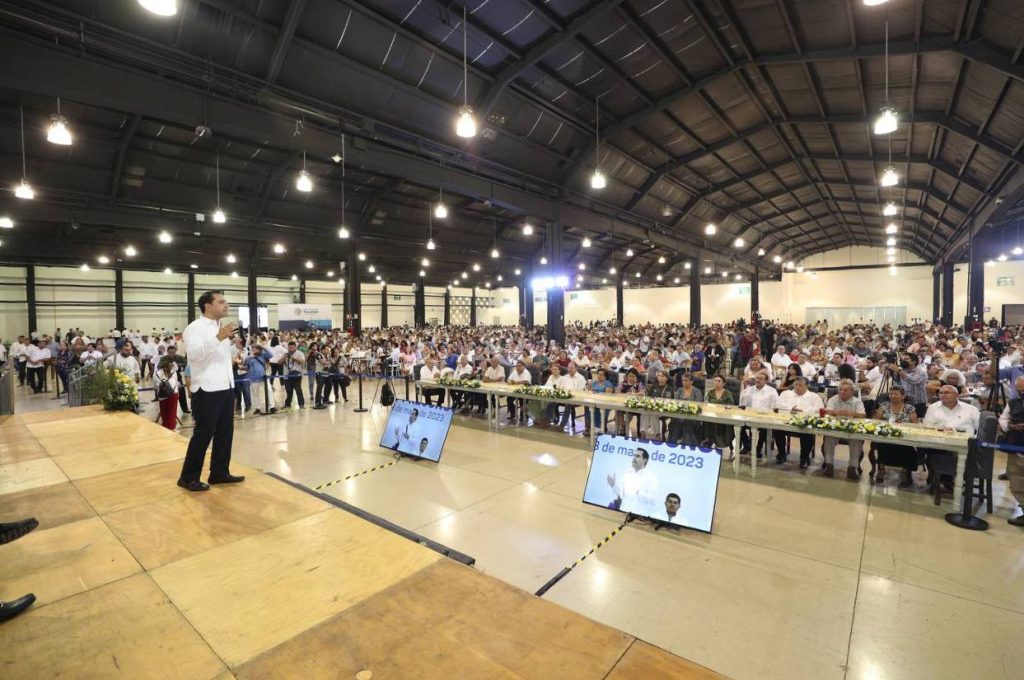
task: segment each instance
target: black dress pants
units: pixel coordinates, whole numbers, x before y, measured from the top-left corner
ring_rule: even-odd
[[[290,408],[292,404],[293,394],[297,399],[299,408],[304,408],[305,402],[301,384],[302,374],[289,375],[284,378],[286,394],[286,399],[284,404],[285,408]]]
[[[198,481],[202,472],[206,449],[213,443],[210,468],[210,476],[215,478],[229,475],[233,434],[234,389],[207,392],[200,389],[192,394],[192,414],[196,425],[189,443],[180,478],[185,481]]]

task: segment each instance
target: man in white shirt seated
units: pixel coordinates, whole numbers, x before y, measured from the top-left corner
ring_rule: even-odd
[[[532,384],[532,375],[527,369],[524,361],[520,359],[516,363],[513,369],[509,374],[506,380],[508,384],[513,386],[528,385]],[[516,421],[516,413],[517,401],[520,408],[520,417],[523,422],[526,422],[527,415],[523,399],[516,399],[512,397],[507,397],[508,421]]]
[[[778,345],[775,354],[772,355],[770,362],[774,373],[777,378],[785,375],[785,371],[792,361],[785,349],[785,345]]]
[[[942,385],[939,390],[939,401],[929,405],[923,420],[925,426],[948,431],[960,431],[972,435],[978,431],[980,416],[979,408],[959,400],[959,389],[951,385]],[[945,467],[954,454],[950,452],[933,449],[919,448],[918,452],[926,455],[929,472],[929,483],[933,483],[934,470],[940,466]],[[939,481],[946,491],[953,491],[953,475],[941,473]]]
[[[808,379],[801,377],[795,380],[793,389],[782,392],[779,396],[778,407],[780,413],[801,414],[809,414],[818,415],[824,407],[824,403],[819,395],[808,390]],[[793,434],[776,429],[773,433],[778,451],[777,460],[779,464],[786,463],[788,438],[795,436],[799,439],[800,446],[800,469],[804,469],[809,466],[815,443],[815,435],[808,433]]]
[[[138,384],[141,379],[141,371],[138,360],[133,356],[134,347],[130,341],[125,341],[121,348],[120,352],[113,355],[108,360],[108,365],[124,373],[130,377]]]
[[[757,366],[753,373],[754,384],[741,391],[739,405],[744,408],[748,408],[753,411],[771,412],[777,407],[778,393],[773,386],[768,385],[768,373],[763,367]],[[750,428],[744,427],[741,431],[740,454],[751,453]],[[756,455],[761,458],[764,448],[768,445],[766,428],[759,428],[757,433],[758,439],[756,449]],[[750,364],[760,361],[755,358],[750,359]]]
[[[426,381],[436,381],[441,375],[441,371],[437,367],[433,356],[428,356],[425,360],[424,365],[420,368],[419,379]],[[445,394],[445,389],[436,387],[425,387],[421,390],[426,404],[433,405],[433,398],[437,396],[437,406],[443,405]]]
[[[805,353],[800,353],[798,360],[798,365],[804,378],[812,379],[817,373],[818,369],[809,359],[808,355]]]
[[[839,382],[838,393],[829,399],[825,406],[826,415],[848,418],[864,418],[866,414],[863,402],[854,393],[854,383],[850,380],[844,379]],[[850,455],[848,463],[847,478],[852,479],[858,479],[860,475],[860,465],[863,449],[863,439],[847,439]],[[839,441],[837,437],[825,436],[823,442],[823,451],[825,462],[823,474],[827,477],[834,477],[834,458],[835,448]]]
[[[578,372],[575,364],[571,362],[568,366],[566,375],[562,376],[558,383],[558,387],[575,393],[585,391],[587,383],[586,379],[582,374]],[[575,433],[576,410],[574,405],[564,405],[562,408],[562,414],[561,419],[558,425],[559,428],[571,427],[571,431]]]
[[[488,361],[482,377],[482,383],[504,383],[506,378],[505,368],[500,365],[499,358],[494,354]],[[497,408],[497,397],[490,395],[490,404],[491,408]],[[486,403],[482,394],[480,397],[481,410]]]

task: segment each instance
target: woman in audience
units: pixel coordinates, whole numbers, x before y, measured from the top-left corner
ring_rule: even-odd
[[[631,369],[623,375],[622,383],[620,382],[618,393],[628,395],[645,395],[646,389],[643,383],[639,378],[639,374],[635,369]],[[629,432],[628,428],[630,420],[635,418],[637,422],[638,435],[640,427],[640,420],[638,414],[630,414],[619,412],[617,414],[617,422],[618,432],[624,436],[628,436]]]
[[[697,446],[703,441],[703,424],[698,420],[672,418],[669,430],[669,441],[690,446]],[[694,386],[692,374],[687,373],[682,376],[682,386],[676,391],[675,398],[683,401],[703,402],[704,398],[700,389]]]
[[[792,389],[796,379],[803,376],[799,364],[791,363],[785,368],[785,374],[778,382],[777,387],[777,391],[781,393],[783,391]]]
[[[877,451],[877,468],[874,454],[869,451],[869,460],[872,465],[873,476],[869,473],[874,483],[883,483],[888,464],[902,469],[900,488],[910,488],[913,484],[912,473],[918,466],[917,450],[913,447],[881,442],[874,444]],[[880,403],[874,414],[874,418],[894,424],[909,423],[918,423],[918,418],[913,405],[906,402],[906,392],[901,386],[895,385],[889,389],[889,401]]]
[[[671,399],[673,396],[673,390],[668,378],[668,373],[663,370],[658,370],[655,375],[655,381],[647,386],[646,396],[658,399]],[[658,416],[644,415],[641,419],[641,427],[645,435],[648,439],[657,438],[661,439],[661,431],[666,419]]]
[[[730,448],[730,460],[733,452],[734,428],[728,424],[705,423],[705,433],[713,446],[721,449]],[[717,374],[712,380],[712,387],[707,392],[705,399],[706,403],[728,406],[735,405],[735,401],[731,392],[725,389],[725,379]]]

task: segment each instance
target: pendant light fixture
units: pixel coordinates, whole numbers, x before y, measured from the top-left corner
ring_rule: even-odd
[[[745,247],[745,242],[743,238],[739,237],[737,237],[734,241],[733,246],[738,249],[741,248]]]
[[[472,109],[468,103],[468,73],[467,12],[465,4],[463,10],[463,82],[464,102],[459,110],[456,125],[456,136],[467,139],[476,137],[477,131],[477,123]]]
[[[717,232],[717,226],[713,223],[708,223],[705,227],[704,231],[705,235],[710,236],[714,236]]]
[[[26,159],[24,128],[24,120],[23,107],[19,106],[20,118],[20,132],[22,159],[22,176],[20,184],[15,187],[15,196],[20,199],[31,200],[35,198],[34,190],[27,180]]]
[[[599,124],[599,98],[595,98],[595,169],[591,179],[591,188],[597,190],[604,189],[607,184],[607,180],[600,168],[600,147]]]
[[[177,0],[138,0],[140,6],[152,13],[163,17],[167,17],[176,15],[178,11],[178,5]]]
[[[899,183],[899,176],[894,165],[890,163],[885,167],[882,175],[880,178],[880,187],[892,187]]]
[[[886,226],[885,233],[888,235],[895,235],[898,231],[898,226],[895,222],[891,222]]]
[[[761,248],[759,248],[757,252],[757,256],[759,257],[763,257],[766,253],[765,249]]]
[[[883,216],[889,217],[894,216],[898,214],[898,207],[894,201],[889,201],[884,207],[882,212]]]
[[[591,247],[592,243],[591,239],[589,237],[585,236],[582,240],[581,244],[583,248],[587,248]]]
[[[53,144],[63,146],[70,146],[73,142],[66,118],[61,114],[60,103],[60,98],[57,96],[57,113],[51,116],[51,123],[48,129],[47,136],[47,141]]]
[[[497,229],[496,220],[492,217],[493,231],[493,236],[492,249],[490,254],[492,259],[496,259],[500,257],[500,253],[497,247],[496,241],[497,237]]]
[[[226,216],[221,207],[220,194],[219,167],[219,153],[216,157],[216,190],[217,206],[215,211],[214,211],[212,219],[214,223],[222,224],[226,222]]]
[[[306,154],[303,150],[303,166],[296,180],[296,189],[301,192],[308,193],[312,191],[313,187],[313,183],[311,177],[306,169]]]
[[[531,236],[534,232],[534,227],[529,221],[525,221],[522,227],[522,234],[525,236]]]
[[[635,254],[630,245],[627,249],[626,253],[626,257],[634,257]]]
[[[428,212],[428,240],[426,243],[426,249],[432,251],[436,249],[436,245],[432,237],[432,216],[429,210]]]
[[[346,139],[344,133],[342,136],[342,152],[340,161],[341,165],[341,223],[338,229],[338,236],[341,240],[350,238],[350,232],[346,224],[346,218],[345,214],[346,208],[346,172],[347,154],[345,148]]]
[[[448,216],[448,209],[443,200],[443,187],[439,191],[439,200],[434,209],[434,216],[438,219],[446,219]]]
[[[1016,242],[1018,245],[1013,248],[1011,252],[1015,256],[1019,256],[1024,254],[1024,248],[1021,247],[1020,232],[1020,224],[1018,219]]]
[[[885,104],[881,109],[879,115],[874,124],[874,133],[877,135],[886,135],[891,134],[898,129],[898,114],[895,108],[890,105],[889,101],[889,59],[888,36],[888,18],[885,22]]]

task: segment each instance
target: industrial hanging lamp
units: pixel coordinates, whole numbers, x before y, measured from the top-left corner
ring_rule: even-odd
[[[889,92],[889,57],[888,34],[888,18],[885,22],[885,103],[881,109],[879,115],[874,124],[874,133],[877,135],[886,135],[891,134],[898,129],[898,114],[895,108],[890,105]]]
[[[27,178],[25,141],[24,130],[24,120],[23,107],[19,106],[20,118],[20,134],[22,162],[22,176],[20,184],[15,187],[15,196],[20,199],[31,200],[35,197],[34,191]]]
[[[61,113],[60,102],[60,98],[57,96],[57,113],[51,116],[51,123],[48,129],[47,136],[47,141],[53,144],[63,146],[71,146],[73,141],[67,120]]]
[[[222,224],[226,222],[226,216],[221,206],[220,193],[219,166],[219,153],[216,157],[216,192],[217,206],[213,214],[212,219],[214,223]]]
[[[600,168],[600,145],[599,122],[599,98],[595,98],[595,169],[591,179],[591,185],[592,189],[599,190],[603,189],[607,186],[607,181],[606,177]]]
[[[467,139],[476,137],[477,131],[477,123],[473,111],[468,102],[468,47],[467,12],[465,4],[463,10],[463,81],[464,103],[459,109],[456,124],[456,136]]]

